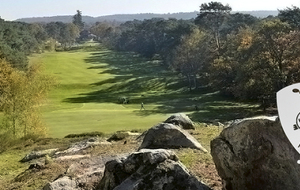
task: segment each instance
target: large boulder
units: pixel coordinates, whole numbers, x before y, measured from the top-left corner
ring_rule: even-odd
[[[148,149],[165,148],[192,148],[202,150],[203,152],[207,152],[207,151],[194,137],[184,130],[179,127],[172,124],[164,123],[160,123],[147,131],[144,138],[142,143],[139,149],[150,148]]]
[[[71,179],[71,178],[67,176],[63,176],[65,177],[60,178],[57,180],[53,182],[47,184],[43,189],[44,190],[78,190],[81,188],[78,188],[77,183],[76,181]]]
[[[195,190],[210,190],[207,186],[200,182],[193,176],[189,172],[181,162],[179,162],[177,156],[172,151],[161,149],[151,150],[146,149],[133,153],[126,158],[119,160],[113,160],[106,163],[104,176],[96,189],[101,190],[145,190],[143,189],[152,190],[180,190],[184,189]]]
[[[195,129],[194,123],[192,121],[186,114],[182,113],[178,113],[178,114],[171,115],[166,121],[163,122],[165,123],[169,123],[180,126],[181,127],[184,129]]]
[[[239,122],[235,122],[221,132],[220,136],[211,141],[211,153],[218,172],[223,181],[224,190],[256,190],[260,189],[269,190],[292,190],[299,189],[300,185],[300,168],[296,160],[300,158],[298,153],[289,142],[283,131],[279,121],[274,117],[261,117],[255,118],[245,119]]]

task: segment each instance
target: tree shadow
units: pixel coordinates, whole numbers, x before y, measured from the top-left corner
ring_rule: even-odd
[[[181,97],[170,97],[170,99],[167,98],[158,103],[159,104],[155,109],[149,110],[147,108],[147,104],[145,104],[146,110],[138,110],[134,111],[137,115],[141,116],[145,116],[158,113],[165,114],[170,114],[174,113],[183,112],[188,113],[188,115],[193,121],[198,122],[207,122],[209,123],[217,121],[222,122],[249,117],[251,117],[264,114],[262,110],[258,105],[251,103],[246,103],[248,102],[241,103],[229,98],[225,98],[221,96],[217,91],[213,93],[198,93],[197,96],[202,98],[199,99],[192,96],[184,95],[180,98]]]
[[[180,112],[188,112],[190,117],[196,122],[211,121],[217,119],[220,121],[226,121],[260,114],[259,108],[251,103],[241,104],[229,98],[223,97],[217,92],[213,91],[208,87],[204,87],[191,92],[187,90],[186,82],[172,72],[167,68],[158,60],[152,60],[141,57],[134,53],[130,52],[118,52],[100,48],[99,52],[93,52],[84,62],[94,65],[87,69],[100,69],[99,75],[109,74],[110,78],[89,84],[99,90],[86,93],[79,94],[75,97],[65,99],[64,102],[75,103],[119,103],[119,98],[125,96],[129,98],[129,104],[137,104],[144,103],[146,110],[139,110],[139,105],[134,113],[140,116],[145,116],[153,114],[170,114]],[[154,108],[147,110],[147,104],[152,104],[159,105]]]
[[[127,52],[116,52],[108,50],[106,50],[99,52],[95,53],[91,53],[91,56],[84,61],[88,63],[95,65],[88,68],[89,69],[97,69],[101,70],[100,75],[107,74],[113,77],[103,80],[91,84],[89,85],[96,86],[99,90],[87,93],[81,94],[77,97],[64,100],[65,102],[78,103],[86,103],[91,102],[100,103],[104,101],[107,102],[111,102],[113,98],[115,100],[121,95],[134,96],[138,96],[143,94],[149,91],[157,91],[161,89],[168,90],[167,84],[173,82],[166,80],[165,69],[162,65],[160,61],[151,60],[137,56],[135,53]],[[173,88],[175,87],[171,85],[169,89]]]

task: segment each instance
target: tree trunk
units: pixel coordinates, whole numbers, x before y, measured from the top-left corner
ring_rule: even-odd
[[[13,128],[13,133],[15,139],[16,137],[16,122],[14,117],[12,120]]]
[[[194,77],[194,89],[197,89],[198,88],[197,83],[197,78],[195,74]]]
[[[28,125],[24,124],[24,135],[25,139],[27,135],[27,126]]]
[[[16,113],[15,108],[15,103],[13,106],[12,122],[13,128],[13,133],[15,139],[16,137],[16,120],[15,111]]]
[[[218,29],[215,34],[216,43],[217,47],[217,57],[219,60],[220,54],[220,37]]]
[[[189,74],[187,74],[188,82],[189,82],[188,87],[189,85],[189,91],[192,91],[191,78]]]

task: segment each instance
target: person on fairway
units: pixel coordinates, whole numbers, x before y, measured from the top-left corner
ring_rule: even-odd
[[[143,102],[141,102],[141,109],[140,110],[144,109],[145,110]]]

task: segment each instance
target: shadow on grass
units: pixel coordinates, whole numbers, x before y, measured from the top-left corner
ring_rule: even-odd
[[[203,98],[200,100],[196,100],[194,97],[186,95],[182,95],[182,97],[175,97],[169,100],[162,100],[158,102],[159,106],[152,110],[147,110],[147,104],[145,104],[146,110],[138,110],[134,111],[137,115],[144,116],[160,113],[163,114],[170,113],[168,114],[182,112],[188,113],[188,115],[193,121],[198,122],[212,122],[216,121],[223,122],[231,120],[244,118],[247,117],[251,117],[264,114],[258,105],[247,103],[238,103],[233,100],[229,99],[224,99],[217,93],[207,98]],[[200,93],[195,96],[201,96],[201,92]],[[207,94],[202,94],[202,96],[205,95]]]
[[[252,104],[240,103],[224,97],[206,87],[192,92],[187,91],[186,83],[175,74],[170,71],[157,60],[151,60],[140,57],[134,53],[128,52],[119,52],[111,51],[103,48],[90,54],[92,55],[84,61],[94,65],[87,69],[100,69],[99,75],[108,74],[112,77],[110,78],[89,84],[99,90],[81,94],[78,94],[78,97],[65,99],[64,102],[75,103],[118,103],[119,97],[129,97],[130,104],[140,104],[142,101],[145,105],[146,109],[141,111],[137,109],[134,113],[141,116],[146,116],[152,114],[168,114],[180,112],[188,112],[190,117],[195,121],[199,122],[216,120],[223,121],[253,116],[261,113],[257,106]],[[152,110],[147,110],[147,104],[152,104],[159,105]],[[90,50],[94,50],[94,47]]]

